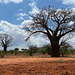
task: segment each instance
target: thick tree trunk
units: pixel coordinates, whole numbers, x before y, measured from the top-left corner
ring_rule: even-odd
[[[4,47],[4,51],[7,52],[7,47]]]
[[[60,51],[59,40],[55,39],[52,38],[51,43],[51,49],[52,47],[51,52],[51,57],[60,57]]]

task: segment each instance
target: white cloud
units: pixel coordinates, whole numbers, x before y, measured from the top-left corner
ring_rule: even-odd
[[[73,20],[72,22],[71,20],[68,24],[69,26],[70,24],[70,26],[74,24]]]
[[[14,25],[10,23],[9,23],[6,21],[1,21],[0,24],[0,30],[3,30],[1,31],[0,32],[4,32],[10,35],[14,38],[12,42],[12,47],[10,48],[14,48],[17,47],[21,49],[22,48],[26,48],[28,46],[26,45],[25,44],[24,38],[26,34],[25,31],[20,28],[19,25]]]
[[[71,34],[72,36],[68,41],[73,47],[74,49],[75,47],[75,33]]]
[[[37,7],[37,0],[32,0],[31,4],[30,2],[29,5],[32,9],[33,10],[28,13],[33,14],[39,13],[39,9]]]
[[[40,34],[36,36],[37,35],[32,35],[30,39],[26,44],[25,39],[27,37],[28,33],[24,30],[22,28],[23,26],[27,26],[31,23],[33,22],[30,20],[26,20],[22,22],[21,25],[14,25],[6,21],[1,21],[0,24],[0,33],[7,33],[13,37],[14,38],[12,42],[12,45],[13,46],[9,47],[9,49],[13,49],[17,47],[20,49],[24,48],[28,48],[29,43],[30,44],[34,45],[41,46],[45,44],[49,43],[49,40],[48,40],[43,37],[41,37],[41,34]],[[75,38],[75,33],[74,36],[70,39],[68,41],[75,49],[75,42],[74,44]]]
[[[23,9],[19,9],[19,12],[23,11]]]
[[[27,15],[26,13],[18,13],[17,16],[18,16],[17,20],[24,20],[24,16],[28,16]]]
[[[53,0],[56,1],[61,1],[59,0]],[[52,0],[48,0],[50,1]]]
[[[24,20],[24,18],[22,17],[20,17],[15,20]]]
[[[0,3],[2,3],[2,0],[0,0]]]
[[[19,13],[16,15],[20,17],[21,16],[26,16],[28,14],[24,13]]]
[[[44,40],[46,39],[40,36],[42,35],[34,36],[36,35],[31,36],[30,41],[26,42],[25,43],[25,38],[26,38],[28,34],[24,29],[23,31],[22,26],[30,25],[29,24],[33,21],[29,20],[26,20],[22,22],[21,25],[14,25],[6,21],[1,21],[0,24],[0,33],[7,33],[13,37],[14,38],[12,42],[12,46],[7,49],[13,49],[17,47],[20,49],[24,48],[28,48],[28,45],[31,43],[33,45],[41,46],[47,43],[50,43],[46,40]]]
[[[20,28],[21,26],[22,28],[26,26],[27,27],[34,21],[31,20],[24,20],[21,24]]]
[[[42,37],[42,35],[40,33],[39,35],[35,36],[37,35],[31,36],[30,40],[31,44],[36,45],[40,47],[43,45],[48,44],[50,44],[49,40],[46,38]]]
[[[64,4],[71,5],[75,6],[75,0],[62,0],[63,5]]]
[[[74,14],[75,14],[75,8],[73,8],[71,9]]]
[[[24,1],[22,0],[0,0],[0,3],[4,3],[7,4],[11,2],[16,3],[20,3]]]

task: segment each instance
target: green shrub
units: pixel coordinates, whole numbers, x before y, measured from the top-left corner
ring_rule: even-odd
[[[1,54],[1,58],[4,58],[4,54]]]
[[[28,50],[29,49],[22,49],[21,48],[22,52],[26,53]]]
[[[47,51],[48,55],[52,54],[51,53],[51,45],[49,44],[45,45],[44,46],[44,47]]]
[[[61,62],[64,60],[61,59],[56,61],[58,64],[59,65],[61,66]]]
[[[73,49],[67,50],[69,49],[63,48],[60,49],[60,54],[61,54],[63,58],[65,55],[74,55],[75,54],[75,50]]]
[[[4,58],[5,54],[7,54],[3,51],[0,51],[0,57],[3,58]]]
[[[68,54],[67,51],[68,53],[68,49],[64,48],[61,48],[60,51],[60,53],[62,56],[63,57]]]
[[[70,54],[74,55],[75,54],[75,50],[73,49],[69,50],[68,49],[68,54]]]
[[[49,44],[45,45],[43,45],[43,46],[39,48],[39,52],[45,54],[47,53],[49,56],[51,53],[51,45]]]
[[[17,48],[14,49],[15,55],[17,55],[19,49]]]
[[[22,51],[18,51],[18,53],[25,53]]]
[[[38,49],[38,47],[36,46],[31,45],[30,44],[29,49],[28,51],[30,56],[34,55],[32,54],[35,53],[36,53]]]
[[[11,50],[7,52],[11,53],[9,54],[14,54],[14,50]]]
[[[40,53],[45,54],[47,53],[47,50],[45,49],[43,49],[39,51]]]

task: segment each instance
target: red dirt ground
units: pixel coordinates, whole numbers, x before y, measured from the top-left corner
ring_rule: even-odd
[[[5,59],[0,59],[0,75],[75,75],[75,58],[3,58]],[[63,60],[61,63],[61,64],[56,61],[59,60]]]

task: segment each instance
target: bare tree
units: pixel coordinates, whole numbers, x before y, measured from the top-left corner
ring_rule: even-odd
[[[0,43],[2,47],[3,47],[5,52],[7,51],[7,47],[9,47],[12,40],[13,39],[10,35],[6,34],[0,34]]]
[[[67,50],[72,49],[74,48],[67,42],[68,37],[67,39],[64,40],[64,39],[61,41],[60,48],[66,48]]]
[[[62,37],[71,32],[74,32],[75,30],[75,25],[74,21],[75,17],[73,13],[72,14],[72,10],[60,9],[60,10],[52,8],[50,6],[47,8],[43,8],[38,11],[40,12],[31,16],[32,18],[32,24],[26,27],[23,28],[27,31],[29,31],[30,34],[29,35],[26,39],[26,42],[30,37],[30,36],[36,33],[42,33],[46,35],[50,41],[51,45],[51,49],[52,47],[51,52],[51,57],[60,57],[60,47],[59,42],[61,38]]]
[[[60,45],[60,49],[61,51],[60,52],[63,58],[66,53],[67,55],[67,51],[71,49],[73,49],[73,47],[67,42],[65,41],[67,40],[62,40]]]

